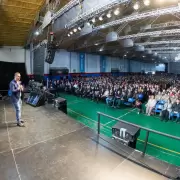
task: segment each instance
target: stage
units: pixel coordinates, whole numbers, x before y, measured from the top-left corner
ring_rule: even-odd
[[[159,161],[149,156],[142,158],[139,152],[122,145],[115,144],[114,141],[103,136],[100,137],[92,130],[61,112],[53,108],[52,105],[34,108],[28,105],[23,105],[23,118],[26,122],[26,127],[22,128],[16,126],[14,110],[8,101],[0,101],[0,179],[3,180],[81,180],[115,180],[113,179],[124,180],[166,180],[166,177],[142,167],[145,166],[152,167],[163,174],[176,177],[178,172],[178,168],[174,166],[161,161]]]

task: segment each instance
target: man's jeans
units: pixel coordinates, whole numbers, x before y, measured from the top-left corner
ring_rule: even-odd
[[[18,102],[12,102],[13,105],[15,109],[16,113],[16,117],[17,123],[19,123],[21,119],[21,111],[22,105],[22,101],[20,98]]]

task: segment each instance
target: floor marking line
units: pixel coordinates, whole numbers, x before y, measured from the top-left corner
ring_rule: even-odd
[[[22,147],[18,148],[20,147],[12,149],[14,150],[18,150],[16,149],[24,148],[28,149],[38,144],[42,143],[46,143],[48,141],[56,139],[60,137],[62,137],[66,135],[68,135],[75,132],[83,129],[87,127],[88,126],[84,126],[80,128],[70,132],[56,136],[42,141],[40,141],[31,145]]]
[[[4,103],[4,117],[7,129],[8,138],[9,144],[12,154],[16,169],[19,179],[20,180],[21,180],[21,177],[18,167],[14,153],[14,149],[13,151],[12,146],[10,138],[9,129],[8,124],[6,118],[6,108]]]
[[[84,100],[78,100],[80,101],[76,100],[78,101],[74,101],[66,104],[69,105],[70,105],[82,102],[84,102]]]
[[[171,152],[175,154],[180,154],[180,152],[174,151],[167,148],[161,147],[163,146],[159,146],[155,144],[153,144],[148,142],[149,145],[156,147],[160,149],[161,149]],[[92,121],[96,121],[83,115],[79,113],[68,108],[68,110],[69,110],[75,113],[76,114],[77,114],[83,117]],[[138,141],[144,142],[144,140],[138,139]],[[111,127],[107,126],[106,125],[107,128],[112,129]],[[131,111],[132,113],[135,109],[132,111]],[[97,124],[97,121],[96,122]]]
[[[129,114],[135,110],[137,109],[134,109],[116,118],[118,119],[123,117]],[[118,121],[116,120],[112,120],[104,124],[105,126],[115,121]]]
[[[180,155],[180,152],[176,152],[176,151],[165,148],[161,146],[156,145],[149,142],[148,143],[148,144],[158,148],[161,149],[168,151],[173,153],[178,154]],[[138,139],[138,141],[145,142],[144,140]]]

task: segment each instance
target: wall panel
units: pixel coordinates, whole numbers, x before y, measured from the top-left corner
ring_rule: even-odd
[[[85,72],[100,72],[100,56],[98,55],[86,54],[85,65]]]
[[[0,61],[7,62],[22,63],[26,62],[25,61],[25,52],[24,48],[20,47],[9,46],[1,48],[0,49]]]

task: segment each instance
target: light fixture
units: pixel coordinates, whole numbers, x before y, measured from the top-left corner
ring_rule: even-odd
[[[81,30],[81,27],[78,27],[78,30]]]
[[[77,32],[77,29],[75,27],[73,31],[76,32]]]
[[[139,9],[139,4],[140,3],[136,2],[133,7],[136,11],[137,10]]]
[[[101,15],[99,18],[100,21],[103,21],[103,17]]]
[[[36,30],[35,35],[38,36],[39,34],[38,30],[37,32]]]
[[[95,43],[96,47],[98,44],[99,43]]]
[[[94,18],[91,20],[94,24],[96,21],[96,19]]]
[[[70,37],[70,34],[68,34],[68,37]]]
[[[150,0],[144,0],[144,4],[145,6],[149,6],[150,4]]]
[[[114,15],[117,15],[115,16],[119,15],[120,11],[118,7],[114,12]]]
[[[87,25],[90,26],[91,25],[90,22],[87,22]]]
[[[112,16],[110,12],[107,13],[109,14],[105,15],[109,18],[113,17]]]
[[[73,33],[71,30],[70,34],[72,35]]]

